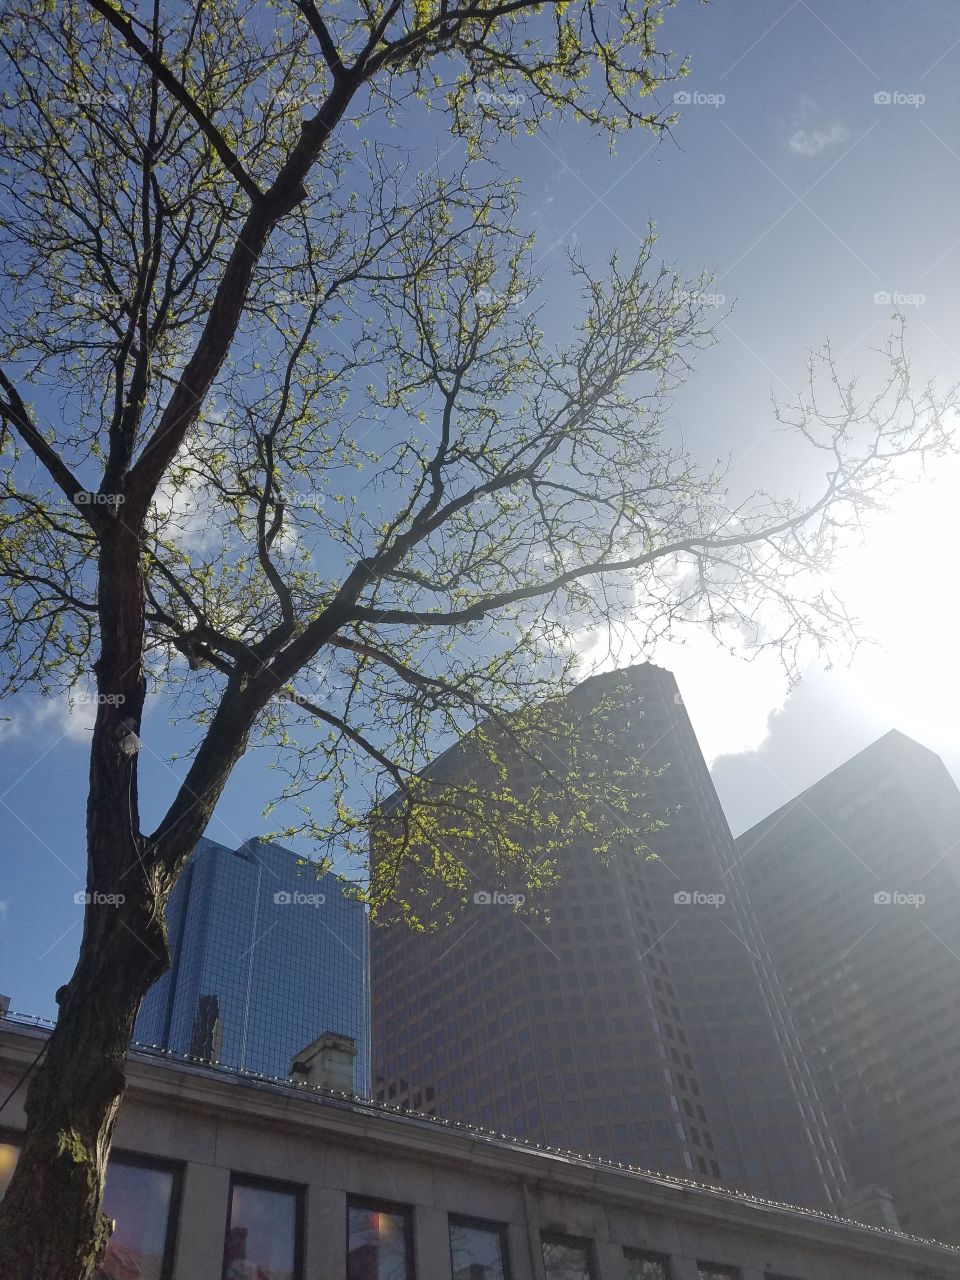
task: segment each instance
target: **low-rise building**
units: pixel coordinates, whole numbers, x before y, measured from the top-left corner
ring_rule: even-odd
[[[408,1113],[311,1083],[330,1055],[351,1046],[327,1035],[296,1057],[298,1083],[232,1071],[185,1059],[133,1050],[108,1175],[106,1211],[116,1224],[104,1276],[109,1280],[508,1280],[958,1280],[960,1249],[709,1186],[541,1148],[484,1130]],[[24,1122],[22,1079],[50,1031],[7,1018],[0,1021],[0,1091],[5,1095],[21,1081],[4,1114],[0,1140],[0,1192],[13,1167]]]

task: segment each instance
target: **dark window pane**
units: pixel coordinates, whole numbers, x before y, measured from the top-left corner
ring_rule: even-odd
[[[348,1280],[412,1280],[410,1215],[405,1210],[381,1209],[364,1205],[351,1204],[348,1209],[348,1247],[347,1268]]]
[[[626,1280],[671,1280],[671,1274],[668,1260],[665,1256],[638,1250],[624,1249],[626,1270],[625,1274]]]
[[[547,1280],[594,1280],[590,1254],[590,1242],[545,1235],[542,1239],[543,1259]]]
[[[232,1186],[229,1222],[225,1242],[223,1280],[297,1280],[298,1231],[299,1227],[298,1196],[296,1192],[235,1181]]]
[[[162,1280],[174,1190],[174,1174],[169,1170],[129,1164],[115,1158],[108,1163],[103,1206],[104,1215],[116,1223],[100,1270],[95,1276],[104,1280]]]
[[[453,1280],[506,1280],[507,1275],[505,1259],[504,1233],[501,1227],[451,1219],[449,1228],[451,1249]]]

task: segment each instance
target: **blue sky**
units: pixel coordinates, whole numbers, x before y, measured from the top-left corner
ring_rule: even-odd
[[[702,458],[732,457],[737,484],[790,488],[793,479],[771,422],[770,392],[788,398],[802,386],[807,351],[829,335],[846,369],[863,371],[866,385],[894,306],[876,295],[899,295],[917,371],[950,382],[960,377],[960,128],[960,31],[951,6],[932,0],[849,0],[840,7],[820,0],[717,0],[709,6],[683,5],[668,18],[663,40],[692,57],[691,75],[677,88],[689,95],[673,137],[656,143],[646,134],[622,139],[615,154],[574,124],[518,138],[498,151],[505,167],[524,176],[524,216],[537,230],[544,284],[538,297],[559,327],[571,313],[561,271],[567,245],[598,261],[615,248],[629,257],[651,218],[658,225],[660,254],[690,276],[711,269],[722,297],[719,345],[701,356],[695,376],[676,400],[674,425]],[[771,663],[744,664],[698,639],[656,657],[675,669],[736,833],[895,724],[940,752],[960,778],[960,685],[954,672],[957,623],[952,523],[960,491],[957,469],[947,469],[928,493],[910,495],[878,527],[845,580],[879,643],[876,648],[829,673],[815,668],[791,694]],[[87,734],[82,713],[69,718],[63,705],[27,699],[8,705],[0,739],[0,989],[12,995],[14,1009],[50,1015],[55,987],[72,971],[82,914],[72,895],[82,887]],[[265,758],[253,756],[239,765],[208,834],[234,844],[266,828],[260,813],[274,781]],[[160,815],[180,768],[161,757],[175,742],[159,706],[149,713],[151,751],[140,758],[144,823]]]

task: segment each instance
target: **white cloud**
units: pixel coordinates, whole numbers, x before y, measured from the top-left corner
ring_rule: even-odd
[[[652,654],[642,652],[639,642],[632,639],[629,628],[617,628],[616,654],[594,666],[589,659],[597,654],[598,633],[582,633],[577,646],[583,658],[582,675],[648,660],[674,673],[685,706],[708,766],[721,756],[756,751],[769,736],[772,713],[783,709],[789,690],[786,674],[773,651],[756,654],[750,662],[725,648],[704,629],[700,630],[694,625],[684,630],[685,641],[660,641]]]
[[[840,145],[850,137],[850,130],[844,126],[837,124],[827,129],[798,129],[788,140],[789,149],[795,154],[807,157],[813,157],[832,147]]]
[[[96,701],[84,691],[76,691],[72,703],[67,694],[43,698],[26,696],[11,704],[11,713],[0,720],[0,742],[4,743],[12,739],[47,739],[51,737],[64,737],[75,742],[89,742],[89,732],[93,727],[96,715]]]

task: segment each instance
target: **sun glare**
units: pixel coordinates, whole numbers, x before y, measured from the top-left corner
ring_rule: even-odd
[[[837,587],[853,612],[862,619],[864,633],[875,643],[860,648],[845,676],[855,696],[874,712],[882,711],[908,733],[942,739],[945,728],[952,733],[960,698],[960,666],[957,662],[960,626],[960,589],[956,547],[960,497],[960,459],[938,465],[934,479],[905,489],[886,512],[877,517],[866,544],[837,577]]]

